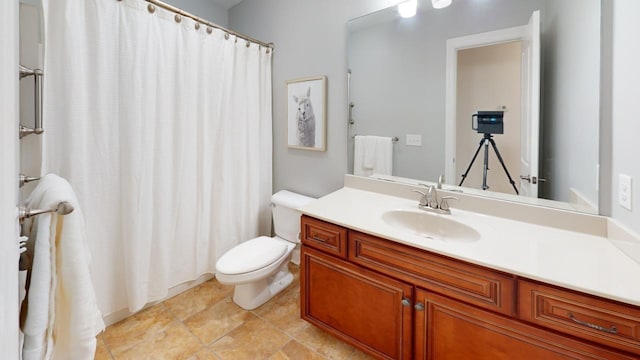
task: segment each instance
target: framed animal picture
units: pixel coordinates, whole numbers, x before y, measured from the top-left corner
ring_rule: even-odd
[[[287,98],[288,144],[289,148],[319,151],[326,151],[326,76],[317,76],[290,80],[286,81],[287,85]]]

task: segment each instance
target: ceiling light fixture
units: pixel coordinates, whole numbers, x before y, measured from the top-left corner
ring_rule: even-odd
[[[405,18],[409,18],[415,16],[417,11],[417,0],[409,0],[398,4],[398,12],[401,17]]]
[[[432,4],[433,8],[437,9],[441,9],[449,6],[452,2],[452,0],[432,0]]]

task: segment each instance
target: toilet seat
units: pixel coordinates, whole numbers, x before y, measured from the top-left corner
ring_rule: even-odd
[[[243,274],[255,271],[270,265],[283,256],[288,250],[285,242],[274,238],[264,236],[260,236],[240,244],[236,246],[222,256],[216,264],[216,269],[221,273],[229,275]]]

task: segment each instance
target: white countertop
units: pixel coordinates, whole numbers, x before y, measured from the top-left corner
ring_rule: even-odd
[[[321,198],[299,209],[304,214],[342,226],[397,242],[505,272],[626,303],[640,306],[640,264],[625,254],[606,237],[566,230],[456,209],[453,203],[450,215],[437,215],[461,222],[477,230],[482,235],[476,242],[467,242],[427,239],[395,228],[382,220],[383,213],[390,210],[416,210],[418,201],[354,188],[345,187]]]

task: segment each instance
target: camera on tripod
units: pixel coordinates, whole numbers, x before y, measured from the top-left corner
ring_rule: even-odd
[[[483,177],[482,190],[490,189],[487,183],[487,173],[489,169],[488,163],[489,159],[489,144],[492,147],[506,175],[516,194],[519,195],[515,182],[511,177],[502,157],[496,145],[492,134],[504,134],[504,128],[503,123],[504,111],[480,111],[472,115],[472,129],[484,135],[480,141],[477,149],[464,174],[461,175],[462,178],[458,186],[462,186],[469,173],[469,172],[481,149],[484,147]]]
[[[489,134],[503,134],[504,132],[503,120],[504,116],[504,111],[478,111],[477,113],[472,115],[472,129],[477,131],[478,133]]]

